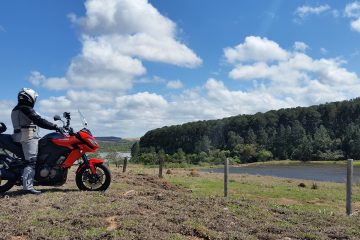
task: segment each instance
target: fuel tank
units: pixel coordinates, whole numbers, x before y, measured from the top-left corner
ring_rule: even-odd
[[[69,148],[61,146],[56,145],[51,141],[54,139],[60,139],[64,138],[64,136],[58,133],[50,133],[41,138],[39,142],[39,147],[38,160],[37,164],[45,165],[50,166],[60,165],[67,157],[70,153],[71,151]]]

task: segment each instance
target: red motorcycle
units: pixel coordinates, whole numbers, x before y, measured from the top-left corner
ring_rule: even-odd
[[[64,184],[67,179],[68,170],[78,159],[80,163],[76,171],[76,185],[80,190],[91,191],[105,191],[109,186],[111,182],[111,173],[108,167],[104,164],[104,160],[93,158],[89,159],[86,154],[88,152],[97,152],[99,145],[87,126],[86,120],[82,117],[84,128],[75,133],[70,126],[71,114],[66,112],[62,115],[66,120],[66,124],[59,115],[54,116],[54,120],[63,122],[64,128],[64,132],[54,132],[46,135],[39,140],[39,148],[38,159],[36,165],[36,172],[34,180],[34,185],[49,186],[60,186]],[[21,145],[13,141],[10,134],[2,134],[6,129],[5,125],[1,122],[0,133],[0,147],[3,151],[2,154],[0,150],[0,194],[9,190],[15,185],[21,186],[21,179],[22,171],[25,166],[24,157]]]

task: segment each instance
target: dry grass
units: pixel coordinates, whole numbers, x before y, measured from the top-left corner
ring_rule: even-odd
[[[109,191],[102,193],[77,191],[73,174],[69,176],[69,182],[61,188],[41,188],[45,191],[41,196],[24,195],[16,189],[8,193],[9,198],[0,197],[0,239],[174,239],[315,239],[360,239],[359,216],[347,217],[336,211],[332,213],[302,209],[296,206],[315,206],[327,204],[319,195],[317,200],[311,199],[312,203],[307,203],[297,194],[277,197],[268,193],[260,195],[259,190],[277,192],[276,186],[288,187],[293,186],[297,187],[298,182],[274,178],[265,178],[253,176],[239,176],[232,179],[231,193],[234,197],[226,199],[218,195],[218,187],[222,179],[221,174],[199,173],[198,177],[189,176],[190,171],[172,170],[172,175],[167,175],[165,180],[158,179],[156,169],[146,169],[130,166],[130,172],[123,174],[113,167],[113,181]],[[327,186],[320,185],[318,190],[307,188],[303,191],[324,191]],[[243,194],[239,194],[234,188],[238,186],[243,188]],[[253,193],[249,190],[244,190],[246,186],[253,189]],[[306,183],[309,187],[312,183]]]

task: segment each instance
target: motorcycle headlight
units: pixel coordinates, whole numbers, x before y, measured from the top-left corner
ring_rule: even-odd
[[[88,141],[94,146],[98,146],[98,144],[96,140],[89,138],[88,137]]]

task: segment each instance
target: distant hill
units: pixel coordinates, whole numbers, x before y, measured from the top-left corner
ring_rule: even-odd
[[[99,141],[101,141],[116,142],[118,142],[122,140],[122,138],[111,136],[107,136],[109,137],[97,137],[95,138]]]
[[[110,136],[108,137],[96,137],[100,145],[100,147],[99,151],[102,152],[130,152],[131,150],[131,146],[138,140],[134,139],[128,139]]]
[[[217,120],[200,121],[187,123],[180,125],[168,126],[148,131],[139,141],[140,153],[155,151],[162,149],[167,153],[171,154],[183,151],[188,154],[197,153],[207,153],[215,149],[227,151],[234,157],[239,156],[242,162],[256,161],[260,159],[259,154],[265,153],[275,159],[299,159],[303,160],[330,159],[344,159],[349,158],[360,159],[360,97],[352,100],[329,103],[307,107],[302,107],[274,110],[263,113],[258,113],[251,115],[240,115]]]

